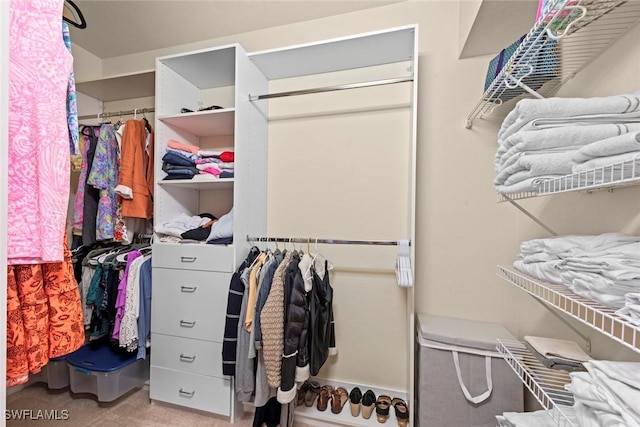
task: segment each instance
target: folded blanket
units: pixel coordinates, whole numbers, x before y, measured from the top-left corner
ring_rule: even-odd
[[[617,155],[636,151],[640,151],[640,132],[636,131],[605,139],[591,143],[577,150],[572,157],[575,162],[580,163],[588,161],[595,158]]]
[[[626,179],[631,177],[632,169],[631,165],[635,162],[638,168],[637,164],[640,160],[640,151],[635,151],[622,154],[604,157],[598,157],[582,163],[575,163],[572,169],[572,173],[579,173],[598,168],[604,168],[601,175],[599,170],[597,177],[605,180],[620,179]]]
[[[496,167],[518,152],[528,152],[563,148],[576,149],[594,142],[631,132],[640,131],[640,123],[615,124],[609,123],[605,124],[582,125],[555,127],[533,131],[519,131],[502,141],[497,151],[494,161]]]
[[[590,361],[590,356],[581,349],[578,344],[572,341],[544,337],[532,336],[525,336],[524,339],[533,349],[543,357],[547,359],[554,359],[558,361],[580,363]]]
[[[512,185],[525,179],[548,175],[561,175],[571,173],[572,167],[576,163],[571,160],[572,152],[566,153],[531,154],[524,154],[518,157],[516,161],[508,166],[501,169],[494,182],[495,185]]]
[[[554,97],[543,99],[524,99],[519,101],[514,109],[506,117],[498,134],[499,139],[505,139],[519,130],[528,123],[534,120],[542,118],[571,118],[584,116],[625,114],[640,111],[640,91],[626,95],[619,95],[604,97],[580,98],[568,98]]]
[[[597,251],[602,251],[624,246],[628,244],[640,242],[640,236],[627,235],[622,233],[604,233],[597,235],[572,235],[540,239],[532,239],[521,243],[520,250],[523,255],[531,254],[541,252],[553,254],[571,255],[576,256],[580,254],[591,254]]]

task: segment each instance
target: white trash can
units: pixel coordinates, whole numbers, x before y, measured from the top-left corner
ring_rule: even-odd
[[[506,411],[523,412],[524,385],[496,350],[497,339],[516,340],[514,336],[499,324],[481,322],[422,314],[418,314],[417,340],[419,348],[417,386],[417,425],[424,427],[496,427],[496,416]]]

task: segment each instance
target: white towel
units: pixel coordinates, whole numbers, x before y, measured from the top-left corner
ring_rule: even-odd
[[[625,420],[631,425],[640,425],[640,392],[638,380],[640,380],[640,363],[628,362],[599,361],[593,361],[584,365],[591,374],[594,382],[598,384],[614,397],[615,403],[619,408],[620,413]]]
[[[582,98],[566,98],[554,97],[543,99],[523,99],[519,101],[514,109],[506,117],[498,134],[499,139],[505,139],[519,130],[528,123],[534,120],[542,118],[567,118],[623,114],[640,111],[640,91],[626,95],[619,95],[604,97]]]
[[[521,413],[515,412],[504,412],[503,415],[507,422],[516,427],[557,427],[557,424],[546,410],[540,410],[538,411]]]
[[[537,177],[545,175],[561,175],[571,173],[572,167],[575,163],[571,158],[573,153],[563,153],[533,154],[526,154],[522,155],[512,164],[502,169],[498,174],[494,182],[495,185],[512,185],[525,179]]]
[[[609,123],[605,124],[584,125],[556,127],[534,131],[519,131],[502,141],[497,151],[494,161],[497,166],[516,153],[565,148],[566,149],[576,149],[594,142],[631,132],[640,131],[640,123],[616,124]]]
[[[561,271],[554,267],[558,261],[552,261],[537,263],[525,264],[520,258],[513,263],[515,268],[535,278],[546,281],[558,284],[565,284],[561,276]]]
[[[561,359],[573,362],[585,362],[590,360],[590,356],[581,349],[578,344],[572,341],[544,337],[532,336],[525,336],[524,339],[532,347],[542,356],[549,359]]]
[[[560,178],[565,175],[543,175],[545,176],[540,176],[523,180],[515,184],[509,185],[495,185],[496,190],[500,193],[505,195],[526,192],[534,192],[538,191],[538,188],[544,185],[544,182],[550,180],[548,179]]]
[[[595,158],[604,157],[622,154],[635,151],[640,151],[640,132],[636,131],[597,141],[584,146],[577,150],[573,157],[573,160],[578,163],[585,162]]]
[[[640,292],[631,292],[627,294],[626,293],[625,298],[624,306],[615,313],[624,318],[632,324],[636,326],[640,327]]]
[[[573,173],[585,172],[597,168],[604,168],[604,174],[603,179],[607,180],[607,179],[619,177],[622,178],[627,178],[631,176],[631,164],[640,162],[640,151],[636,151],[617,155],[604,157],[598,157],[582,163],[575,163],[572,169]],[[624,174],[622,169],[624,163]],[[636,165],[637,169],[640,165]]]

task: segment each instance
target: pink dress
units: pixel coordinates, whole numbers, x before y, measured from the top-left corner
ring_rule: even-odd
[[[8,236],[7,247],[9,264],[33,264],[63,261],[63,244],[69,193],[70,166],[69,135],[66,111],[67,87],[72,68],[73,58],[63,41],[62,30],[63,0],[11,0],[9,8],[9,123],[8,206]]]

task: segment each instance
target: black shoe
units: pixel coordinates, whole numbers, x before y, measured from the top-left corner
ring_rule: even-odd
[[[358,387],[354,387],[351,391],[349,395],[351,413],[353,417],[358,417],[360,412],[361,403],[362,397],[362,392]]]
[[[376,397],[372,390],[367,390],[364,394],[361,401],[362,409],[362,414],[363,418],[368,419],[370,418],[376,403]]]

